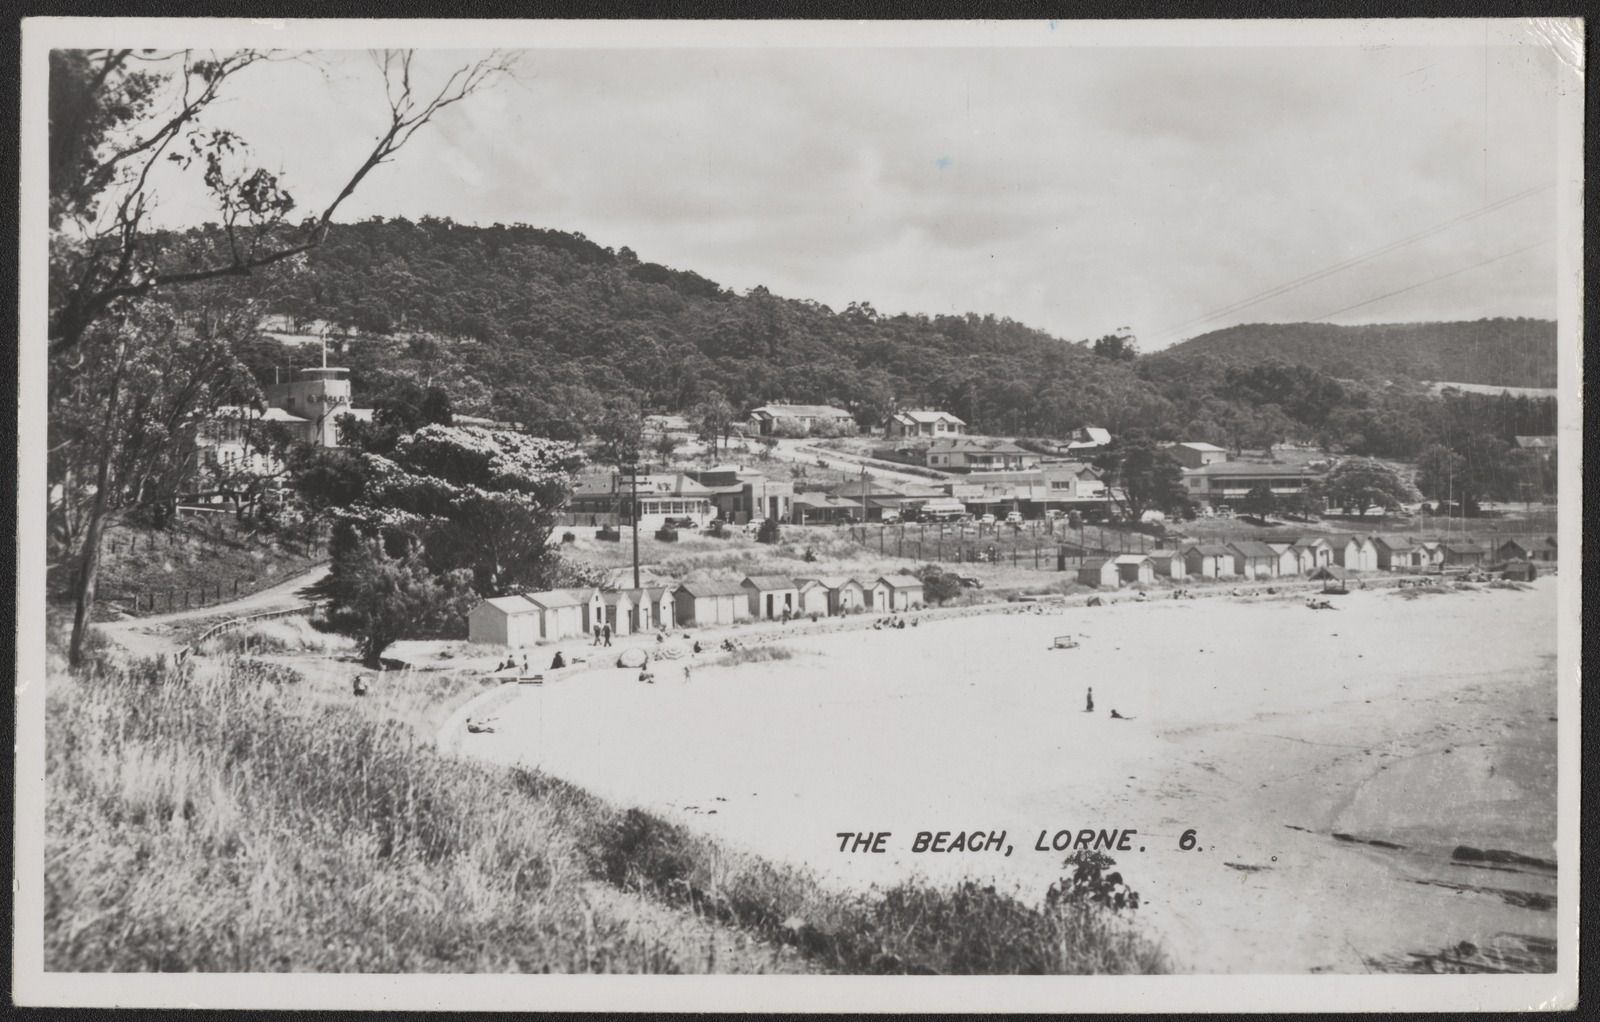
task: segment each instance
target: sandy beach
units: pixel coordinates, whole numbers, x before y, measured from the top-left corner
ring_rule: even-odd
[[[1531,864],[1451,861],[1458,845],[1554,861],[1556,764],[1555,581],[1547,576],[1525,591],[1489,588],[1407,598],[1388,588],[1334,596],[1338,611],[1309,611],[1300,599],[1169,601],[923,622],[918,629],[852,631],[783,640],[793,660],[719,667],[704,653],[686,679],[680,661],[656,664],[657,685],[640,684],[636,671],[606,670],[519,691],[495,711],[498,729],[462,743],[466,755],[542,768],[622,804],[643,806],[763,855],[812,867],[829,882],[860,888],[918,875],[940,882],[968,874],[1037,898],[1059,873],[1064,852],[1034,850],[1041,831],[1136,830],[1116,866],[1146,901],[1138,913],[1183,968],[1199,972],[1365,972],[1371,960],[1512,934],[1554,937],[1554,872]],[[913,853],[918,831],[1004,832],[1012,852]],[[891,832],[882,854],[839,852],[842,831]],[[1051,649],[1056,635],[1075,635],[1077,649]]]

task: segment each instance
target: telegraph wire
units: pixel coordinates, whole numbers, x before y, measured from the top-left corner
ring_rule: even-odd
[[[1331,312],[1318,317],[1308,322],[1319,322],[1333,316],[1409,291],[1419,288],[1522,253],[1554,241],[1552,237],[1531,244],[1428,279]]]
[[[1239,311],[1357,265],[1375,257],[1386,254],[1470,220],[1504,208],[1555,187],[1553,182],[1511,195],[1428,228],[1340,262],[1305,275],[1159,332],[1154,336],[1157,340],[1180,333],[1204,323]]]

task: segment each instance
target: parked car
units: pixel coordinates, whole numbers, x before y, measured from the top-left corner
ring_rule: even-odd
[[[681,517],[669,517],[665,519],[664,526],[668,528],[683,529],[694,529],[698,528],[698,524],[692,517],[685,516]]]
[[[883,511],[880,519],[882,524],[895,524],[901,521],[901,516],[899,512],[890,510]]]
[[[1013,525],[1019,525],[1023,523],[1024,519],[1020,511],[1013,511],[1006,514],[1005,523]]]
[[[754,533],[759,532],[764,525],[765,521],[765,517],[753,517],[746,523],[745,528],[747,532]]]
[[[981,525],[993,526],[996,522],[996,516],[993,514],[985,514],[978,518],[978,523]]]

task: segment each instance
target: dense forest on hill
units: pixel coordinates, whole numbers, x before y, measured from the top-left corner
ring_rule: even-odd
[[[1154,439],[1205,440],[1239,450],[1299,439],[1357,453],[1404,458],[1470,431],[1499,437],[1553,432],[1553,403],[1483,397],[1435,399],[1402,373],[1330,371],[1326,357],[1310,358],[1310,340],[1242,356],[1240,347],[1202,339],[1142,357],[1129,338],[1066,341],[1003,317],[880,315],[865,298],[841,310],[755,288],[741,296],[700,275],[644,261],[626,247],[613,251],[582,236],[518,225],[464,226],[445,220],[373,220],[336,227],[299,265],[227,282],[291,324],[334,323],[333,352],[350,368],[361,404],[412,400],[419,387],[445,390],[457,412],[520,422],[549,436],[580,434],[622,396],[651,411],[686,412],[720,396],[738,410],[771,401],[832,403],[852,410],[863,425],[878,425],[895,408],[934,407],[952,411],[984,433],[1058,438],[1083,425],[1148,432]],[[262,337],[243,355],[260,382],[270,382],[276,368],[310,364],[321,356],[317,345],[290,347]],[[1473,323],[1388,328],[1383,345],[1413,329],[1470,328]],[[1273,328],[1238,328],[1246,338],[1265,338]],[[1531,334],[1549,326],[1535,323],[1519,328]]]
[[[1557,387],[1556,323],[1547,320],[1495,318],[1466,322],[1437,322],[1346,326],[1324,323],[1247,324],[1209,332],[1169,348],[1179,354],[1212,354],[1229,362],[1245,364],[1272,358],[1307,365],[1337,378],[1403,378],[1512,387]]]

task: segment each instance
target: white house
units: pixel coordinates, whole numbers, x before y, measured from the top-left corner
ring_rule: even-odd
[[[1227,460],[1229,454],[1225,449],[1209,443],[1201,442],[1180,442],[1173,445],[1166,451],[1185,468],[1199,468],[1206,465]]]
[[[947,412],[932,410],[915,410],[899,412],[890,417],[886,424],[887,437],[960,435],[965,433],[966,427],[965,421]]]

